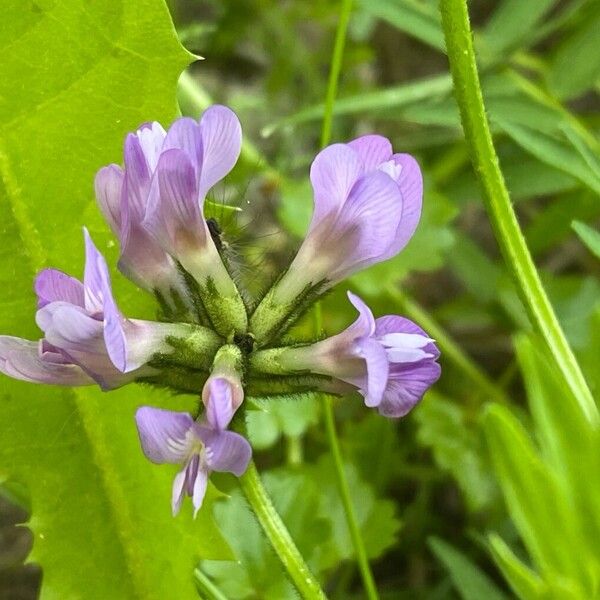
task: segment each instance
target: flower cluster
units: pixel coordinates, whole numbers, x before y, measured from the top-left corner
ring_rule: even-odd
[[[173,483],[172,509],[177,514],[185,494],[191,496],[196,513],[201,506],[212,470],[243,475],[251,457],[251,447],[243,436],[233,431],[244,421],[235,413],[242,407],[245,393],[280,394],[319,390],[336,394],[358,391],[367,405],[388,417],[406,416],[440,375],[436,343],[417,325],[400,316],[390,315],[375,319],[367,305],[354,294],[348,294],[360,317],[342,333],[313,343],[278,345],[283,335],[323,293],[353,273],[396,255],[408,243],[419,222],[422,199],[422,176],[417,162],[407,154],[394,154],[389,140],[377,135],[367,135],[345,144],[334,144],[321,151],[312,162],[310,177],[314,193],[314,210],[308,233],[290,266],[253,308],[245,305],[238,286],[230,274],[222,245],[216,242],[203,210],[207,194],[235,165],[241,150],[241,127],[235,114],[224,106],[212,106],[197,121],[181,117],[166,131],[157,123],[145,124],[125,138],[123,167],[113,164],[99,170],[95,183],[97,202],[120,245],[119,271],[157,298],[161,320],[151,321],[125,318],[113,297],[107,263],[84,228],[85,262],[83,282],[53,268],[41,271],[34,282],[37,299],[36,323],[44,334],[38,342],[0,335],[0,371],[14,378],[30,382],[74,386],[98,384],[105,391],[133,382],[165,386],[177,391],[199,393],[201,400],[195,415],[144,406],[137,410],[136,422],[144,455],[154,463],[172,463],[182,466]]]

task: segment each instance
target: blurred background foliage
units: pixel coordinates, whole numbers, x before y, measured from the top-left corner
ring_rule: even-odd
[[[585,467],[591,481],[597,477],[597,459],[582,460],[599,449],[597,437],[569,447],[568,440],[583,435],[566,393],[556,384],[531,332],[527,317],[497,250],[463,138],[435,0],[355,0],[335,110],[333,139],[341,142],[371,131],[389,136],[396,150],[414,153],[423,168],[425,184],[424,214],[416,235],[402,255],[358,275],[323,301],[325,331],[335,332],[355,318],[344,292],[349,288],[366,298],[377,316],[397,311],[419,322],[442,346],[442,379],[408,418],[393,423],[367,411],[357,397],[335,403],[342,448],[361,529],[382,598],[459,598],[470,600],[522,597],[587,598],[590,588],[573,583],[584,579],[564,556],[547,556],[542,549],[560,545],[593,561],[593,542],[576,536],[567,542],[562,518],[573,513],[573,498]],[[501,164],[522,227],[562,325],[596,396],[600,393],[600,244],[596,226],[600,217],[600,166],[598,132],[600,125],[600,4],[594,0],[473,0],[469,2],[486,103]],[[330,1],[232,0],[168,0],[181,44],[204,59],[191,66],[178,83],[181,112],[196,116],[212,101],[231,105],[242,121],[246,143],[239,166],[213,198],[207,214],[218,219],[241,280],[254,293],[260,293],[288,262],[305,230],[313,206],[307,168],[318,149],[323,105],[340,3]],[[249,416],[249,432],[266,484],[299,547],[333,599],[362,598],[363,592],[336,487],[318,399],[259,400]],[[215,503],[215,518],[237,561],[202,560],[195,574],[200,594],[213,599],[215,584],[227,598],[283,599],[296,597],[231,478],[215,478],[217,487],[231,496]],[[18,582],[33,578],[14,566],[26,556],[28,541],[2,520],[0,549],[0,597],[31,597]],[[290,334],[297,339],[311,338],[313,326],[309,318]],[[578,513],[599,516],[597,492]],[[517,556],[539,574],[520,572]],[[550,496],[557,497],[555,510],[545,506]],[[527,469],[538,460],[537,480]],[[516,486],[516,473],[532,486]],[[239,206],[243,211],[234,214],[225,205]],[[147,109],[144,120],[158,118]],[[15,496],[6,489],[7,506]]]

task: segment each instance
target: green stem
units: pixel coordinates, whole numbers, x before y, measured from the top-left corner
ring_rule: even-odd
[[[246,472],[239,479],[242,490],[268,539],[301,597],[308,600],[319,599],[325,599],[326,597],[319,584],[309,569],[276,510],[261,481],[255,463],[251,461]]]
[[[447,52],[454,84],[455,95],[460,111],[462,123],[474,168],[482,188],[485,206],[505,261],[514,279],[531,321],[547,345],[559,372],[579,403],[590,422],[600,426],[600,419],[596,404],[573,353],[566,339],[542,284],[520,228],[505,184],[493,143],[486,114],[476,65],[466,0],[440,0],[440,5]]]
[[[329,75],[321,133],[321,147],[325,147],[329,142],[331,138],[333,115],[333,109],[337,92],[339,77],[341,71],[346,35],[352,9],[352,0],[342,0],[342,5],[337,28],[332,57],[331,67]]]
[[[489,378],[470,358],[452,338],[435,320],[425,309],[394,286],[388,286],[387,292],[391,299],[399,306],[400,310],[423,327],[432,338],[436,340],[444,358],[450,362],[465,375],[468,380],[478,388],[487,399],[505,404],[509,401],[504,391]]]
[[[203,597],[208,598],[208,600],[229,600],[216,586],[199,568],[194,570],[194,577],[196,581],[196,586]]]

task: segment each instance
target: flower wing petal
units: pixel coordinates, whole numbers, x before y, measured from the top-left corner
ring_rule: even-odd
[[[362,136],[346,144],[357,152],[363,164],[365,173],[375,170],[380,164],[389,160],[393,154],[392,146],[389,140],[381,135],[372,134]]]
[[[223,472],[230,472],[238,476],[242,475],[245,471],[251,458],[252,452],[250,445],[244,437],[236,433],[228,431],[222,431],[212,435],[210,439],[206,438],[206,461],[211,470]]]
[[[36,277],[34,287],[38,300],[38,308],[42,308],[51,302],[60,301],[67,302],[82,307],[84,306],[84,286],[80,281],[58,270],[49,268],[41,271]]]
[[[121,222],[121,211],[122,193],[124,182],[124,174],[122,168],[115,164],[111,164],[99,170],[95,178],[95,195],[100,209],[114,234],[118,237],[120,236]]]

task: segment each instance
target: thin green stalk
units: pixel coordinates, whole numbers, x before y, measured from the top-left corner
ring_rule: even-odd
[[[364,587],[369,600],[378,600],[378,594],[370,567],[351,497],[350,490],[344,467],[335,425],[334,412],[331,398],[322,394],[323,406],[327,437],[334,463],[338,488],[342,502]],[[352,0],[342,0],[342,6],[337,28],[325,102],[321,134],[321,148],[325,147],[331,140],[332,126],[334,107],[343,57],[346,35],[352,8]],[[322,311],[321,306],[318,302],[314,309],[315,331],[320,336],[322,329]]]
[[[492,400],[504,404],[508,403],[508,398],[502,389],[497,385],[466,355],[462,349],[425,309],[394,286],[388,286],[387,292],[390,297],[400,308],[402,312],[422,326],[437,343],[444,358],[450,362],[465,375],[468,380],[477,387],[487,400]]]
[[[503,177],[493,143],[485,110],[475,58],[466,0],[440,0],[442,22],[456,99],[459,107],[464,131],[474,168],[482,188],[485,206],[505,261],[512,275],[532,323],[544,340],[556,364],[558,371],[573,393],[590,422],[600,427],[600,418],[596,404],[575,357],[567,341],[544,289],[518,223]]]
[[[245,496],[286,571],[300,595],[304,600],[326,599],[324,592],[306,564],[270,499],[261,481],[255,463],[251,461],[244,475],[239,478],[241,488]]]
[[[321,133],[321,147],[327,146],[331,138],[333,115],[333,109],[337,92],[339,77],[341,71],[346,35],[352,9],[352,0],[342,0],[342,5],[337,28],[332,57],[331,67],[329,75]]]
[[[197,588],[201,595],[208,600],[229,600],[206,575],[198,568],[194,570],[194,576]]]

